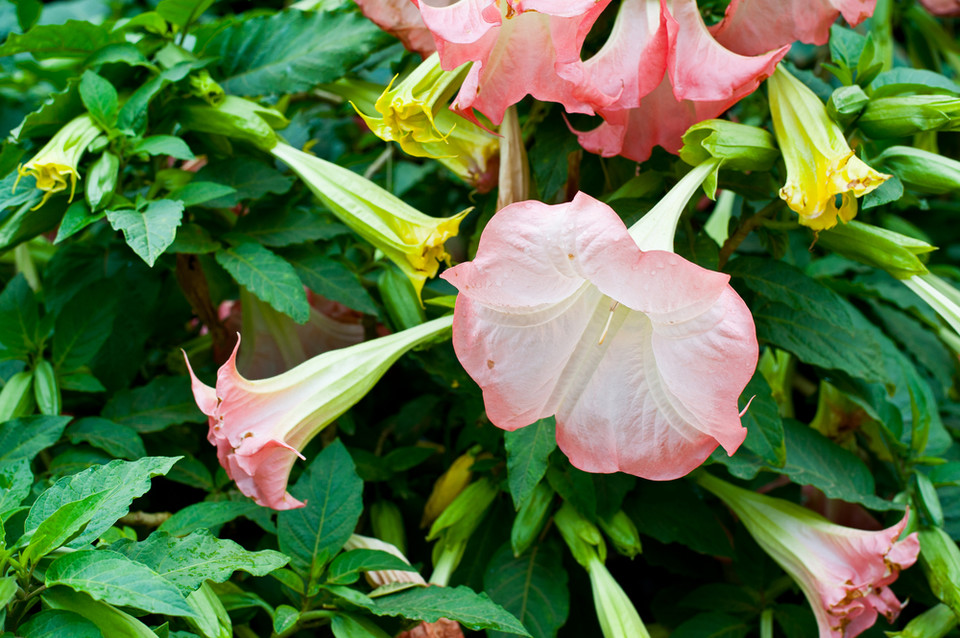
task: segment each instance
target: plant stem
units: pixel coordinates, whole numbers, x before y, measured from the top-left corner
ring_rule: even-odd
[[[758,212],[740,224],[735,233],[728,238],[724,243],[720,251],[718,261],[718,269],[722,270],[733,253],[752,231],[763,223],[765,219],[771,216],[783,206],[782,200],[777,199],[771,202]]]

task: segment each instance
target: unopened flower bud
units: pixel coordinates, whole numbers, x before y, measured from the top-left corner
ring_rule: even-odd
[[[935,596],[952,609],[955,614],[960,616],[960,591],[955,584],[960,581],[960,550],[957,545],[943,529],[938,527],[933,527],[919,532],[920,546],[920,562],[931,589]]]
[[[960,162],[935,153],[907,146],[892,146],[874,158],[874,162],[895,175],[907,186],[924,193],[937,194],[960,192]]]
[[[958,617],[949,606],[941,603],[927,610],[910,621],[902,631],[892,632],[886,632],[887,638],[942,638],[952,631],[958,624]]]
[[[406,543],[405,530],[401,513],[397,505],[391,501],[385,500],[378,500],[370,507],[370,519],[374,535],[378,538],[395,546],[401,553],[405,553]]]
[[[691,126],[683,136],[683,146],[680,151],[681,158],[688,164],[696,166],[711,158],[722,161],[719,168],[727,168],[741,171],[768,170],[780,155],[773,136],[767,131],[760,128],[713,118]],[[716,170],[704,183],[705,192],[712,198],[716,189]]]
[[[841,128],[845,128],[855,120],[868,104],[870,99],[859,85],[855,84],[841,87],[834,90],[826,105],[827,113]]]
[[[903,279],[928,272],[926,268],[917,256],[936,250],[937,248],[925,242],[878,227],[853,221],[819,233],[819,243],[839,254],[854,260],[885,270],[899,279]]]
[[[421,527],[426,527],[436,520],[468,485],[472,477],[470,469],[476,460],[474,453],[468,452],[457,458],[446,472],[439,477],[434,486],[425,506],[421,523]]]
[[[526,551],[541,532],[555,492],[548,482],[542,480],[534,489],[530,496],[520,507],[514,520],[511,531],[511,543],[514,555],[518,557]]]
[[[221,102],[215,105],[199,100],[193,100],[179,109],[178,121],[185,129],[220,135],[248,142],[268,152],[278,144],[278,138],[274,129],[284,128],[289,122],[279,111],[236,96],[225,96]]]
[[[920,132],[943,130],[949,131],[960,130],[960,97],[940,95],[912,95],[873,99],[868,105],[858,121],[858,126],[863,133],[872,138],[878,139],[906,137]]]
[[[433,549],[432,558],[435,570],[430,579],[430,583],[445,586],[453,572],[459,564],[469,539],[480,523],[497,494],[498,490],[489,479],[483,478],[468,486],[457,497],[440,515],[431,527],[427,540],[438,539]]]
[[[598,518],[599,525],[613,544],[617,552],[631,559],[643,551],[638,531],[634,523],[623,510],[619,510],[611,518]]]

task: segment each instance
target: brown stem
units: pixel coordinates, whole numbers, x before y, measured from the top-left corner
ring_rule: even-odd
[[[783,204],[781,200],[777,199],[770,203],[758,212],[743,222],[737,229],[724,243],[719,253],[718,262],[718,270],[722,270],[733,253],[752,231],[761,225],[765,219],[771,216],[780,209]]]
[[[224,363],[228,357],[233,345],[233,340],[222,323],[210,298],[209,289],[202,267],[196,255],[179,253],[176,260],[176,274],[177,280],[185,296],[194,312],[202,323],[209,329],[212,338],[214,358],[218,364]]]
[[[580,181],[580,167],[583,155],[582,150],[578,150],[570,153],[567,158],[568,172],[568,177],[565,188],[564,198],[564,202],[571,202],[579,191]]]
[[[158,527],[173,515],[169,512],[160,512],[154,513],[139,511],[130,512],[119,519],[118,522],[125,525],[133,525],[154,528]]]

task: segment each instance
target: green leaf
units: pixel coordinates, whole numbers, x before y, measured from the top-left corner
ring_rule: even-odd
[[[237,246],[219,251],[215,254],[216,260],[238,283],[278,311],[288,315],[300,324],[309,320],[310,308],[302,283],[293,267],[283,259],[257,243],[244,243]]]
[[[16,4],[16,10],[18,23],[22,31],[26,32],[34,26],[40,17],[44,5],[38,0],[19,0]]]
[[[76,200],[68,207],[63,219],[58,230],[57,235],[53,243],[58,244],[82,230],[91,224],[105,217],[105,213],[91,214],[88,204],[83,200]]]
[[[196,407],[188,377],[156,377],[148,384],[134,389],[121,391],[114,395],[101,412],[101,416],[116,423],[127,426],[141,433],[157,432],[175,424],[186,423],[204,423],[208,418]]]
[[[515,558],[508,543],[491,557],[484,579],[484,589],[493,601],[515,616],[534,638],[554,638],[558,630],[566,621],[569,613],[570,597],[567,585],[567,574],[563,566],[562,555],[556,543],[545,543],[533,547],[521,557]],[[489,638],[502,638],[500,632],[488,632]]]
[[[199,254],[204,254],[217,251],[222,248],[222,244],[213,238],[211,234],[204,228],[196,224],[188,223],[182,226],[178,229],[177,236],[174,242],[168,247],[167,252],[172,253]]]
[[[43,450],[51,446],[58,441],[65,427],[72,417],[66,416],[53,416],[40,415],[9,420],[0,425],[0,464],[23,459],[31,460]]]
[[[189,454],[185,454],[174,466],[166,476],[167,479],[174,481],[209,492],[212,492],[216,490],[211,473],[204,463]]]
[[[206,165],[197,174],[195,180],[215,183],[234,188],[233,194],[222,196],[216,200],[207,203],[212,207],[227,208],[235,206],[246,200],[258,200],[270,193],[280,195],[289,191],[293,182],[292,178],[284,175],[270,165],[249,157],[236,157],[222,160]]]
[[[99,380],[87,371],[67,374],[59,378],[60,386],[62,390],[68,390],[93,393],[99,392],[103,392],[107,389],[99,382]]]
[[[47,609],[35,614],[25,623],[18,627],[18,632],[26,638],[61,638],[65,636],[72,638],[104,638],[103,634],[96,625],[82,616],[73,612],[53,609]]]
[[[71,371],[89,363],[110,336],[112,331],[116,309],[116,297],[113,285],[106,283],[85,288],[82,294],[75,295],[64,307],[56,319],[52,346],[53,352],[52,364],[60,371]]]
[[[5,251],[46,232],[52,231],[60,222],[67,208],[68,200],[66,196],[55,197],[36,210],[39,191],[25,192],[23,199],[26,203],[7,210],[0,214],[0,251]],[[24,179],[24,186],[29,190],[34,182],[34,178]],[[16,201],[22,199],[19,192],[11,198]]]
[[[63,504],[81,499],[98,492],[109,490],[109,494],[101,504],[83,532],[68,545],[72,547],[80,547],[95,540],[121,517],[127,513],[133,500],[150,490],[150,478],[167,473],[179,457],[147,457],[134,462],[116,460],[103,465],[91,467],[76,474],[62,478],[40,495],[32,506],[24,525],[24,529],[33,529],[59,509]]]
[[[146,456],[146,452],[143,442],[138,433],[131,428],[99,417],[86,417],[75,422],[66,430],[66,435],[73,444],[86,443],[107,452],[114,457],[129,460],[135,460]]]
[[[279,209],[258,211],[254,214],[241,217],[234,230],[246,234],[266,246],[277,247],[328,239],[350,232],[346,226],[332,221],[328,216],[317,214],[316,209],[312,210],[301,208],[288,209],[280,208]]]
[[[52,93],[42,105],[34,111],[28,114],[16,129],[11,132],[18,142],[35,137],[47,137],[51,136],[73,118],[82,113],[84,108],[78,92],[79,79],[71,77],[63,91]]]
[[[38,527],[32,531],[28,545],[21,555],[21,559],[32,567],[39,559],[68,542],[72,537],[81,531],[93,517],[101,503],[110,495],[110,490],[103,490],[74,501],[67,502],[62,505],[48,517],[39,523]]]
[[[335,616],[331,622],[331,629],[335,638],[390,638],[389,635],[377,626],[368,618],[341,613]]]
[[[707,612],[696,616],[683,623],[671,633],[671,638],[745,638],[749,632],[751,627],[743,619],[718,612]]]
[[[182,28],[190,23],[195,21],[213,4],[214,0],[162,0],[156,7],[157,13],[170,23]]]
[[[327,572],[327,584],[348,585],[356,582],[360,577],[361,572],[387,570],[417,572],[416,569],[397,556],[384,551],[369,549],[356,549],[340,554],[331,562]]]
[[[164,155],[183,160],[192,160],[196,157],[191,151],[189,147],[184,140],[178,137],[167,135],[156,135],[141,139],[133,148],[133,153],[145,153],[153,156]]]
[[[23,358],[35,351],[40,343],[38,306],[31,288],[22,274],[19,274],[8,282],[0,297],[0,353],[5,358]]]
[[[185,207],[189,207],[202,204],[208,204],[209,207],[213,207],[210,202],[232,194],[236,190],[229,186],[212,182],[205,182],[195,180],[170,194],[171,198],[182,202]]]
[[[51,58],[84,58],[108,44],[121,41],[124,34],[110,31],[104,26],[96,25],[88,21],[69,20],[62,25],[40,25],[23,34],[11,34],[7,40],[0,48],[0,57],[21,53],[29,53],[39,60]]]
[[[870,87],[873,91],[873,96],[877,98],[890,96],[905,93],[934,93],[945,92],[960,95],[960,85],[950,80],[942,74],[930,70],[905,67],[899,67],[879,74],[873,81]]]
[[[107,218],[114,230],[122,231],[127,243],[151,268],[156,260],[175,239],[176,231],[182,220],[184,207],[181,202],[172,200],[157,200],[149,202],[143,210],[123,209],[106,211]]]
[[[319,295],[340,303],[354,310],[367,314],[378,315],[377,306],[354,272],[344,264],[319,255],[315,255],[291,262],[304,285]]]
[[[176,536],[183,536],[202,528],[214,528],[241,516],[250,516],[264,508],[249,500],[242,501],[232,501],[202,502],[193,504],[183,508],[162,524],[157,530]]]
[[[796,355],[801,361],[824,368],[841,370],[855,377],[871,380],[879,380],[878,371],[882,366],[878,344],[870,336],[854,329],[854,325],[862,315],[851,305],[837,294],[793,267],[781,262],[758,258],[740,257],[727,268],[736,283],[741,283],[757,293],[758,299],[751,307],[759,339],[773,344]]]
[[[298,610],[288,605],[281,605],[277,607],[273,616],[273,629],[275,634],[280,634],[293,627],[299,619],[300,613]]]
[[[564,500],[569,502],[585,517],[591,521],[596,521],[597,505],[596,489],[591,475],[572,466],[564,457],[559,464],[548,468],[546,475],[549,484]]]
[[[117,129],[131,133],[142,133],[146,127],[148,107],[151,101],[163,88],[169,84],[183,79],[193,70],[204,67],[210,61],[186,61],[177,64],[155,76],[140,87],[131,95],[120,109],[117,122]]]
[[[86,70],[80,80],[79,89],[81,100],[94,119],[105,128],[109,129],[113,127],[116,122],[119,108],[119,100],[116,88],[108,81],[90,70]]]
[[[9,514],[16,510],[29,494],[33,483],[33,477],[30,467],[30,460],[25,458],[14,461],[6,461],[0,464],[0,521],[5,520]]]
[[[120,637],[129,638],[159,638],[148,627],[135,618],[110,605],[94,600],[88,595],[70,590],[64,587],[58,587],[44,591],[43,596],[43,602],[50,608],[70,611],[82,616],[96,625],[106,638]]]
[[[712,556],[734,557],[734,552],[729,536],[714,512],[695,494],[690,484],[683,481],[658,482],[640,481],[623,508],[642,534],[654,538],[662,543],[680,543],[699,553]]]
[[[288,10],[269,16],[258,17],[233,24],[216,35],[201,54],[220,57],[222,87],[229,93],[244,96],[272,95],[307,91],[321,83],[333,81],[367,58],[371,52],[389,41],[385,33],[359,13],[351,11],[329,11],[305,12]]]
[[[785,463],[786,457],[782,420],[779,413],[779,407],[772,395],[772,391],[761,373],[757,371],[742,393],[738,404],[741,410],[749,406],[741,419],[741,425],[747,428],[747,436],[744,444],[746,449],[756,454],[769,466],[781,466]]]
[[[110,545],[110,549],[150,568],[175,585],[184,595],[197,589],[206,579],[218,583],[225,582],[236,571],[243,571],[255,576],[263,576],[285,565],[290,559],[277,551],[269,550],[250,552],[231,540],[218,539],[207,530],[198,530],[182,538],[170,535],[161,531],[155,532],[143,541],[120,540]]]
[[[63,585],[79,592],[87,593],[95,599],[109,604],[132,607],[144,611],[175,616],[196,616],[194,612],[175,586],[154,571],[115,552],[104,550],[82,550],[59,557],[51,563],[45,574],[45,586]]]
[[[556,447],[556,426],[554,417],[548,417],[523,428],[510,432],[505,432],[504,436],[507,458],[508,481],[515,508],[519,510],[531,495],[535,487],[546,474],[549,456]]]
[[[132,66],[152,67],[149,62],[134,44],[127,42],[122,42],[108,45],[99,50],[86,60],[86,65],[91,68],[100,65],[112,63],[122,63]]]
[[[454,587],[436,587],[416,588],[376,599],[376,604],[367,608],[377,616],[400,616],[408,619],[435,622],[442,618],[449,618],[472,630],[490,629],[516,635],[530,636],[521,623],[511,614],[496,604],[484,593],[479,594],[464,586]]]
[[[303,574],[316,575],[341,548],[355,528],[363,509],[362,498],[363,482],[356,473],[353,461],[341,442],[337,440],[323,450],[311,464],[291,490],[292,495],[307,504],[304,508],[282,511],[278,514],[278,537],[280,550],[291,557],[291,567]]]

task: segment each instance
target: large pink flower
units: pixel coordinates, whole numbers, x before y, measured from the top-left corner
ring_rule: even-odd
[[[454,108],[469,118],[475,108],[497,125],[502,121],[506,108],[529,94],[540,100],[562,103],[569,112],[593,113],[576,94],[577,83],[581,76],[580,50],[591,27],[610,0],[458,0],[448,6],[439,6],[432,0],[417,0],[424,22],[433,33],[443,68],[450,71],[469,61],[473,64],[454,103]]]
[[[695,0],[673,0],[668,10],[666,0],[661,1],[661,23],[649,19],[657,0],[626,0],[621,10],[621,17],[629,6],[644,6],[645,13],[633,9],[630,28],[615,29],[605,47],[630,49],[633,42],[656,42],[665,37],[666,42],[664,66],[660,54],[644,56],[641,75],[647,93],[635,93],[638,100],[631,104],[620,101],[608,107],[599,102],[592,104],[605,121],[592,131],[578,132],[579,141],[585,149],[606,156],[621,155],[637,161],[647,160],[654,146],[659,145],[675,153],[681,146],[681,136],[690,126],[700,121],[718,116],[739,100],[751,93],[771,74],[788,49],[784,44],[756,55],[743,55],[722,45],[711,34],[701,17]],[[632,77],[635,62],[627,56],[619,56],[604,65],[606,74]],[[646,73],[666,68],[666,76],[661,72],[658,82],[651,85]],[[622,40],[620,47],[614,47],[614,40]],[[605,75],[598,75],[606,84]]]
[[[655,480],[673,479],[692,471],[720,444],[731,455],[743,441],[747,430],[741,427],[736,400],[753,373],[757,358],[757,344],[751,315],[724,275],[703,269],[666,250],[640,250],[648,241],[637,243],[613,209],[581,192],[570,203],[550,206],[532,200],[511,205],[497,213],[483,231],[475,259],[441,275],[460,290],[455,309],[453,344],[462,365],[482,389],[488,417],[497,426],[510,431],[556,414],[558,444],[576,467],[593,472],[622,471]]]
[[[697,478],[702,486],[716,495],[734,511],[758,543],[797,583],[807,598],[817,620],[820,638],[853,638],[872,626],[881,614],[891,623],[903,607],[888,586],[898,578],[900,571],[913,565],[917,559],[920,547],[916,532],[898,541],[907,524],[908,516],[892,527],[879,531],[865,531],[837,525],[799,505],[739,488],[705,473]]]
[[[449,328],[452,319],[448,316],[384,337],[324,353],[280,375],[262,380],[247,380],[236,369],[237,345],[228,361],[218,370],[216,388],[207,386],[196,378],[187,360],[194,397],[200,410],[209,417],[208,441],[217,447],[219,461],[243,494],[252,497],[258,504],[280,510],[302,507],[302,503],[285,491],[290,469],[303,448],[317,433],[361,399],[397,359],[410,348],[433,339]]]

